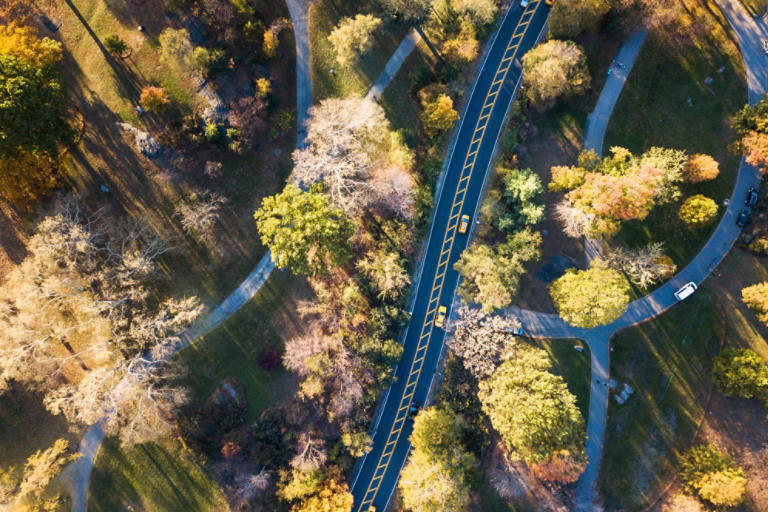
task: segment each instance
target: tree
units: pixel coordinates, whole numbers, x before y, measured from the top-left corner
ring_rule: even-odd
[[[658,170],[649,166],[644,166],[630,173],[618,177],[610,174],[592,173],[586,175],[584,184],[568,194],[568,198],[576,206],[589,213],[593,212],[599,216],[617,221],[639,219],[645,219],[655,204],[654,198],[658,193],[657,179],[661,175]]]
[[[585,424],[577,406],[575,396],[571,394],[562,378],[549,372],[552,364],[546,351],[521,345],[510,358],[506,361],[489,377],[479,383],[479,397],[483,405],[483,409],[489,417],[494,428],[499,432],[507,447],[515,457],[523,460],[528,464],[540,464],[554,461],[564,450],[580,461],[584,460]]]
[[[30,209],[33,205],[49,195],[61,185],[61,179],[58,169],[58,159],[43,152],[28,152],[22,151],[15,156],[0,160],[3,170],[0,174],[0,196],[22,209]]]
[[[278,484],[277,497],[285,501],[292,501],[315,493],[320,487],[323,481],[324,473],[323,468],[319,468],[312,471],[301,471],[297,469],[293,469],[289,471],[282,469],[279,471],[280,477]]]
[[[413,449],[424,453],[431,458],[442,458],[449,457],[452,451],[459,441],[464,423],[460,416],[455,415],[452,411],[435,407],[423,409],[417,416],[410,439]]]
[[[164,109],[166,105],[170,103],[170,99],[166,91],[163,87],[147,86],[142,89],[139,102],[147,111],[154,112],[160,112]]]
[[[378,196],[379,202],[389,210],[405,219],[411,219],[414,214],[414,200],[416,185],[413,175],[405,168],[398,165],[390,165],[373,170],[371,186]],[[403,155],[390,155],[390,160],[397,158],[402,161]]]
[[[698,183],[715,179],[719,173],[719,165],[717,161],[709,155],[701,154],[690,155],[683,168],[683,176],[685,181],[689,183]]]
[[[389,136],[389,125],[382,107],[374,102],[362,102],[358,96],[345,99],[326,99],[310,110],[311,117],[307,125],[307,136],[308,146],[302,150],[296,150],[293,156],[295,164],[292,176],[293,184],[306,187],[321,180],[333,206],[342,209],[349,215],[360,215],[367,206],[380,199],[380,194],[371,184],[372,172],[384,160]]]
[[[453,8],[469,17],[476,26],[486,25],[492,22],[495,18],[498,12],[497,3],[492,0],[453,0],[451,3]]]
[[[447,61],[455,66],[462,67],[473,60],[477,56],[479,45],[476,35],[475,25],[468,20],[462,20],[458,33],[446,39],[442,46],[443,55]]]
[[[382,8],[386,12],[392,17],[403,23],[408,25],[415,24],[419,24],[426,20],[429,16],[431,11],[431,0],[377,0]]]
[[[768,367],[763,359],[758,356],[754,351],[747,349],[730,349],[725,349],[714,359],[713,376],[719,392],[727,396],[737,395],[746,398],[757,396],[768,400]]]
[[[679,211],[679,218],[685,222],[691,228],[698,228],[707,225],[717,216],[718,210],[718,205],[711,199],[699,194],[690,197],[684,201]]]
[[[662,280],[670,277],[674,274],[676,267],[670,258],[663,253],[663,243],[650,243],[638,249],[627,250],[619,247],[611,253],[607,261],[609,267],[625,272],[632,282],[641,288],[645,288]]]
[[[423,111],[421,117],[425,130],[430,137],[434,137],[441,131],[450,130],[459,118],[459,114],[453,109],[453,100],[445,94],[441,94],[436,98],[434,102],[423,105]]]
[[[565,198],[555,206],[554,216],[559,221],[564,232],[568,237],[576,238],[587,235],[590,231],[590,228],[593,224],[595,216],[573,206],[569,200]]]
[[[292,508],[292,512],[351,512],[353,505],[353,497],[349,490],[341,469],[337,466],[332,466],[325,471],[324,480],[318,491],[302,502]]]
[[[746,135],[741,141],[744,150],[745,160],[748,164],[757,167],[764,175],[768,161],[768,134],[755,132],[753,131]]]
[[[117,35],[113,34],[105,38],[103,43],[105,48],[110,54],[119,56],[124,54],[130,49],[126,42]]]
[[[768,324],[768,282],[764,282],[742,289],[742,300],[749,308],[756,312],[760,321]]]
[[[685,452],[681,458],[681,476],[686,491],[708,501],[716,506],[735,506],[742,502],[746,493],[746,485],[747,481],[741,468],[736,468],[732,459],[726,454],[721,453],[711,445],[698,445]]]
[[[374,283],[379,292],[379,297],[385,299],[389,299],[397,301],[411,281],[410,276],[404,267],[404,263],[402,258],[398,253],[394,252],[385,253],[381,250],[367,252],[366,257],[357,262],[357,267],[371,279]]]
[[[276,56],[279,43],[278,37],[280,32],[291,25],[290,21],[284,18],[278,18],[270,25],[269,29],[264,32],[262,49],[268,58],[273,58]]]
[[[525,272],[524,263],[532,260],[537,261],[540,256],[541,235],[527,229],[514,234],[507,243],[500,246],[496,249],[479,243],[474,243],[462,253],[460,260],[455,263],[454,268],[462,275],[463,281],[457,292],[465,302],[479,302],[485,314],[510,304],[519,287],[520,276]]]
[[[272,88],[271,81],[265,78],[257,79],[255,83],[256,87],[255,95],[260,98],[266,98],[272,94]]]
[[[564,190],[568,190],[576,188],[584,184],[587,171],[583,168],[579,166],[555,166],[551,168],[552,178],[548,186],[550,190],[555,192]]]
[[[61,43],[46,37],[40,39],[32,26],[12,22],[6,26],[0,25],[0,56],[7,55],[15,58],[31,66],[38,67],[52,66],[59,62],[62,57]]]
[[[225,69],[226,65],[227,55],[224,49],[215,47],[209,48],[199,46],[194,49],[192,56],[191,63],[196,70],[204,76],[208,76],[220,72]]]
[[[168,65],[175,63],[187,63],[190,55],[193,50],[189,35],[186,29],[177,29],[167,28],[159,35],[159,41],[161,49],[161,61]]]
[[[353,64],[356,59],[371,48],[373,41],[372,34],[381,24],[381,20],[372,15],[365,15],[359,14],[352,18],[342,18],[337,27],[329,34],[329,39],[336,53],[337,62],[342,66],[349,66]]]
[[[262,242],[270,248],[273,260],[279,268],[291,267],[294,272],[312,275],[325,275],[330,267],[346,262],[351,256],[350,238],[354,231],[354,224],[339,210],[331,208],[326,197],[322,192],[322,187],[314,186],[306,193],[289,183],[281,194],[264,198],[261,208],[254,214]]]
[[[503,196],[507,206],[507,212],[501,214],[496,221],[496,225],[503,231],[510,233],[516,232],[523,226],[536,224],[544,220],[545,212],[545,207],[536,200],[543,191],[542,183],[538,175],[529,169],[516,170],[499,167],[496,171],[505,176],[504,184],[505,188]]]
[[[569,450],[561,450],[553,453],[552,457],[548,461],[538,464],[531,465],[531,471],[538,479],[559,482],[568,484],[576,482],[586,467],[586,458],[577,452],[573,453]]]
[[[182,227],[187,234],[197,233],[204,238],[208,239],[212,239],[212,229],[219,217],[219,211],[223,205],[227,202],[226,198],[215,192],[213,193],[207,191],[200,194],[193,194],[191,197],[191,202],[182,203],[177,209],[177,214],[181,220]]]
[[[34,454],[30,456],[25,465],[24,476],[20,488],[20,496],[25,496],[31,492],[38,496],[52,479],[58,475],[67,463],[78,458],[82,454],[68,455],[69,444],[67,440],[63,439],[58,439],[53,446],[42,452],[39,450]]]
[[[34,154],[43,152],[53,158],[58,154],[58,144],[71,141],[73,132],[66,120],[68,105],[65,83],[60,72],[53,66],[38,67],[9,55],[0,55],[0,160],[17,157],[22,153]]]
[[[606,0],[556,0],[554,3],[550,12],[549,23],[551,32],[554,37],[574,37],[586,32],[594,30],[601,19],[610,9],[610,3]]]
[[[626,310],[630,299],[629,294],[629,284],[625,278],[615,270],[603,267],[595,259],[588,270],[575,272],[571,270],[550,285],[550,293],[561,318],[573,326],[591,329],[601,325],[608,324],[619,318]]]
[[[452,334],[448,347],[462,360],[463,366],[479,379],[486,377],[493,373],[500,361],[515,348],[518,342],[512,333],[513,329],[521,327],[519,321],[513,317],[496,315],[488,316],[463,304],[458,311],[458,319],[449,324],[449,330]]]
[[[585,54],[582,48],[571,41],[552,40],[537,46],[523,56],[523,70],[525,82],[528,87],[528,96],[534,104],[543,109],[553,106],[557,100],[584,93],[590,87],[590,77]]]

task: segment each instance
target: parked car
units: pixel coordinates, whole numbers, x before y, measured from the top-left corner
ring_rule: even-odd
[[[742,227],[745,225],[749,215],[749,212],[746,210],[741,210],[737,218],[736,223],[737,226]]]
[[[757,203],[759,196],[758,191],[753,187],[752,186],[749,190],[746,202],[745,201],[746,206],[750,206],[749,207],[753,206]]]
[[[447,311],[447,306],[439,306],[435,319],[434,323],[435,327],[441,328],[444,324]]]
[[[675,298],[679,301],[681,301],[693,294],[697,289],[696,283],[690,282],[684,286],[674,293]]]
[[[529,0],[521,0],[521,7],[526,8],[528,6],[529,2]]]
[[[468,229],[469,221],[470,220],[469,216],[465,214],[461,217],[459,226],[458,230],[460,234],[466,234]]]
[[[519,328],[513,328],[511,332],[515,335],[518,336],[523,336],[524,332],[523,329],[518,327]]]
[[[409,408],[408,415],[408,419],[413,422],[416,416],[419,412],[421,408],[421,407],[418,403],[414,402],[412,402]]]

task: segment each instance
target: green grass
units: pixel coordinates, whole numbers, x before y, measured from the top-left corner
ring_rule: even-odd
[[[533,346],[546,350],[553,363],[551,372],[562,377],[566,383],[570,392],[576,396],[578,406],[585,420],[588,416],[589,401],[591,381],[591,369],[590,352],[588,346],[579,340],[567,339],[544,340],[532,339],[526,339]],[[584,351],[580,353],[573,348],[577,345],[584,346]]]
[[[645,220],[625,222],[615,241],[636,248],[653,241],[664,243],[668,254],[680,268],[690,262],[701,249],[717,226],[719,217],[708,226],[697,230],[688,229],[677,215],[682,199],[696,193],[710,197],[720,204],[731,194],[738,173],[739,157],[727,153],[726,146],[732,138],[730,123],[733,114],[745,104],[747,99],[742,60],[727,22],[718,10],[698,0],[686,0],[685,5],[689,12],[679,23],[688,27],[687,37],[682,38],[673,32],[660,30],[649,34],[615,108],[607,130],[604,151],[613,146],[625,147],[638,154],[654,146],[686,150],[689,154],[704,153],[713,156],[720,164],[720,175],[713,181],[695,185],[684,184],[681,188],[684,197],[679,201],[656,207]],[[708,76],[715,81],[709,86],[704,83]],[[724,73],[717,72],[723,66]],[[692,106],[686,102],[690,97]]]
[[[352,94],[364,95],[373,84],[407,32],[403,27],[395,25],[384,17],[380,26],[373,34],[374,41],[371,49],[364,53],[355,65],[346,68],[339,65],[336,59],[336,55],[328,37],[342,18],[371,13],[381,17],[374,0],[360,0],[353,2],[338,0],[320,0],[311,6],[309,31],[313,87],[313,99],[315,103],[330,97],[346,97]]]
[[[127,505],[146,512],[161,511],[206,511],[217,512],[229,509],[224,497],[213,479],[196,463],[184,457],[178,449],[151,443],[139,445],[128,451],[121,450],[117,438],[108,437],[104,441],[95,461],[90,486],[87,511],[92,512],[111,512],[127,510]]]
[[[434,56],[423,41],[419,42],[403,63],[400,69],[392,81],[387,87],[378,101],[386,113],[388,118],[392,124],[393,129],[417,129],[420,124],[419,115],[421,108],[417,99],[412,95],[410,75],[417,69],[424,66],[434,69]]]
[[[262,410],[271,404],[281,401],[292,396],[296,389],[296,376],[281,367],[270,372],[263,371],[257,364],[258,354],[267,347],[282,351],[283,341],[294,333],[302,331],[301,322],[296,313],[297,305],[305,292],[302,278],[276,271],[257,294],[222,325],[180,352],[179,356],[189,371],[183,383],[194,392],[194,403],[200,404],[214,391],[220,381],[228,377],[237,377],[243,385],[247,406],[246,422],[251,422],[257,419]]]
[[[624,405],[619,405],[614,399],[610,400],[607,427],[599,485],[606,510],[638,511],[642,509],[655,499],[676,473],[678,455],[690,446],[696,427],[702,416],[711,385],[712,359],[718,352],[723,333],[722,318],[713,295],[703,290],[679,305],[657,319],[620,333],[612,341],[611,377],[618,382],[617,390],[622,390],[625,382],[635,390]]]

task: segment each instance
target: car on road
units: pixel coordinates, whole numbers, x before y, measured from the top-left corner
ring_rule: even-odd
[[[470,220],[469,216],[465,214],[461,217],[459,226],[458,230],[460,234],[466,234],[468,229],[469,221]]]
[[[750,207],[755,205],[757,202],[759,197],[758,192],[754,187],[750,187],[745,205]]]
[[[421,409],[421,406],[417,403],[416,402],[412,402],[409,408],[408,415],[408,419],[413,422],[415,418]]]
[[[745,225],[749,215],[749,212],[746,210],[741,210],[741,211],[738,216],[736,221],[736,225],[739,227],[743,227]]]
[[[437,312],[434,323],[435,327],[441,328],[444,324],[446,316],[447,310],[447,306],[439,306]]]
[[[696,283],[690,282],[681,288],[676,292],[674,294],[675,298],[679,301],[681,301],[685,299],[694,293],[697,289]]]

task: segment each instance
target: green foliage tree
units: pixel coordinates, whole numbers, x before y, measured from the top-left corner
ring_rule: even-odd
[[[585,423],[577,406],[575,396],[571,394],[562,378],[549,372],[552,364],[546,351],[526,346],[519,346],[514,355],[507,360],[489,377],[479,383],[479,398],[494,428],[499,432],[507,447],[515,456],[529,464],[539,464],[548,462],[565,450],[579,459],[584,460]]]
[[[411,282],[409,273],[405,270],[403,258],[396,252],[385,252],[381,250],[367,252],[366,257],[358,262],[357,267],[371,279],[379,292],[379,297],[396,301],[401,297],[403,292]]]
[[[760,321],[768,324],[768,282],[764,282],[742,289],[742,300],[749,308],[756,312]]]
[[[414,512],[441,512],[447,510],[463,511],[468,509],[470,488],[468,482],[468,477],[475,464],[475,456],[464,452],[459,442],[459,437],[464,424],[462,419],[448,409],[438,409],[433,407],[424,410],[416,416],[413,433],[410,439],[413,445],[408,463],[403,470],[399,483],[400,492],[406,507]]]
[[[692,448],[681,456],[681,477],[686,491],[717,506],[735,506],[742,502],[746,493],[746,485],[747,481],[741,468],[736,468],[732,459],[726,454],[721,453],[711,445],[700,445]]]
[[[511,236],[508,242],[495,249],[483,244],[475,243],[462,253],[461,258],[453,267],[462,275],[463,281],[457,292],[465,302],[480,302],[483,312],[488,313],[509,305],[519,289],[520,276],[525,272],[524,263],[531,260],[537,261],[540,257],[541,234],[526,229]]]
[[[714,360],[713,374],[714,380],[719,392],[727,396],[737,395],[746,398],[757,396],[768,400],[768,367],[763,359],[752,350],[727,348],[722,351]]]
[[[250,42],[258,42],[263,40],[264,34],[266,32],[266,28],[264,24],[261,20],[248,20],[243,27],[243,34],[246,40]]]
[[[507,206],[507,212],[498,217],[497,226],[503,231],[510,233],[517,231],[522,226],[536,224],[544,220],[545,213],[545,207],[536,200],[543,191],[543,187],[539,176],[529,169],[518,170],[498,168],[498,172],[505,176],[505,190],[503,196]]]
[[[380,19],[370,14],[367,15],[359,14],[352,18],[342,18],[337,27],[329,34],[329,39],[336,53],[337,62],[342,66],[346,67],[352,65],[358,57],[370,49],[373,42],[372,34],[382,23]]]
[[[622,274],[615,270],[608,268],[602,268],[594,259],[592,264],[588,270],[575,272],[571,270],[550,285],[550,293],[561,318],[573,326],[591,329],[601,325],[608,324],[619,318],[626,311],[630,298],[628,293],[630,288],[629,284]]]
[[[429,18],[432,5],[432,0],[377,0],[382,9],[393,18],[405,24],[420,24]]]
[[[129,47],[126,42],[117,35],[112,34],[106,37],[103,42],[105,48],[110,54],[119,56],[122,55],[128,51]]]
[[[331,208],[321,186],[315,185],[308,192],[304,192],[295,186],[288,184],[282,193],[264,199],[261,208],[254,214],[262,242],[271,249],[273,261],[280,268],[291,267],[294,272],[312,275],[325,275],[329,267],[346,262],[351,256],[350,238],[355,230],[354,224],[339,210]]]
[[[493,22],[498,12],[497,3],[493,0],[451,0],[451,7],[467,16],[477,26],[485,25]]]
[[[696,228],[704,226],[710,223],[717,216],[718,206],[712,199],[699,194],[687,198],[681,206],[679,212],[679,218],[685,222],[690,228]]]
[[[550,12],[549,23],[551,34],[555,37],[574,37],[582,33],[594,30],[603,16],[610,10],[611,6],[608,0],[555,0]]]
[[[590,86],[590,77],[586,57],[582,48],[571,41],[551,40],[537,46],[526,54],[523,58],[523,68],[528,97],[541,109],[548,108],[554,105],[557,100],[584,93]]]
[[[425,130],[430,137],[436,136],[439,132],[451,129],[455,123],[459,118],[459,114],[453,109],[453,101],[447,94],[440,94],[434,101],[423,105],[423,111],[421,117]]]
[[[211,48],[199,47],[195,47],[192,58],[192,64],[195,69],[203,75],[208,76],[223,71],[226,66],[227,55],[224,49],[215,47]]]

